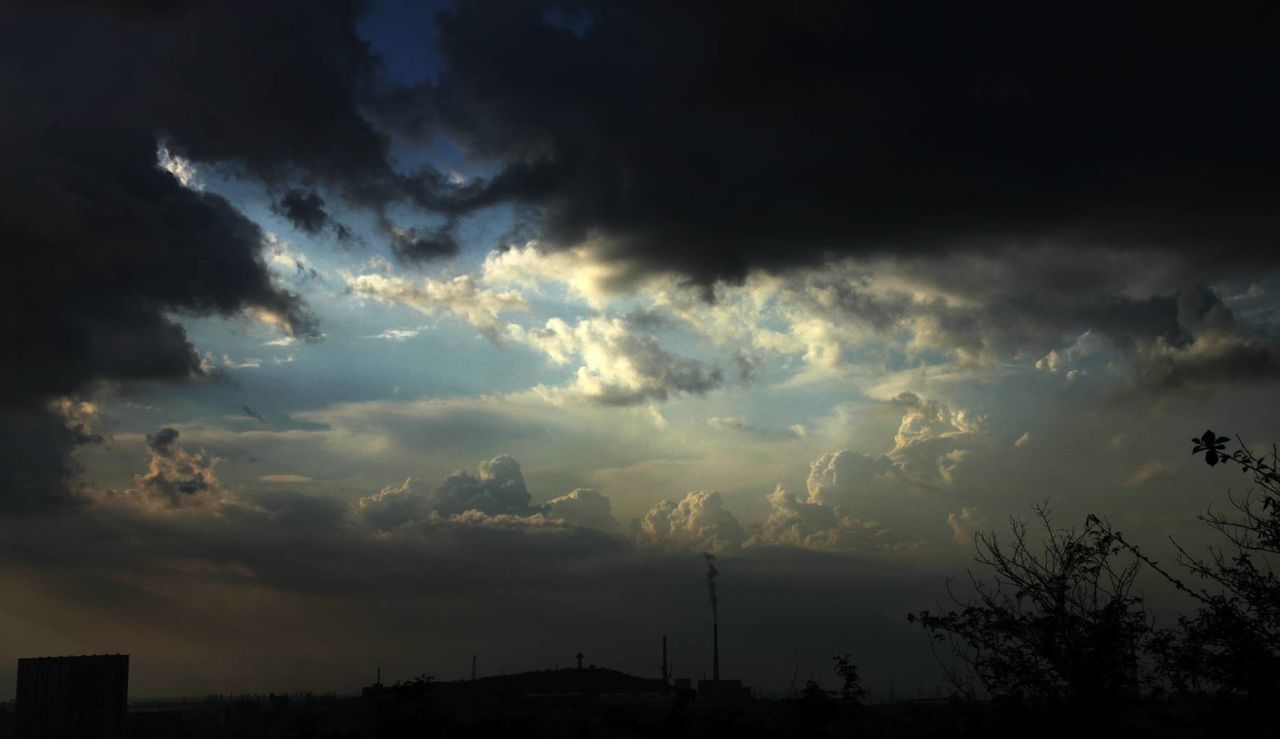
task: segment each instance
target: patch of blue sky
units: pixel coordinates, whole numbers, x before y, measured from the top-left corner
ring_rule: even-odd
[[[265,347],[256,331],[234,330],[239,323],[205,319],[188,322],[189,333],[200,350],[207,353],[226,382],[213,381],[192,385],[178,390],[198,405],[223,406],[238,409],[243,402],[270,415],[320,408],[337,403],[389,399],[464,397],[525,390],[537,384],[559,384],[565,382],[573,369],[548,365],[542,356],[518,345],[496,346],[479,336],[472,327],[448,317],[429,318],[396,307],[375,306],[343,316],[340,312],[327,312],[328,320],[322,319],[326,337],[320,342],[282,347]],[[399,341],[378,337],[391,324],[413,334]],[[383,319],[365,318],[364,313],[380,314]]]
[[[553,28],[570,32],[579,38],[584,37],[594,24],[596,19],[588,7],[577,4],[564,3],[544,8],[541,19],[544,24]]]
[[[511,235],[518,223],[514,207],[508,204],[483,209],[460,219],[456,228],[456,237],[461,248],[462,255],[467,262],[478,266],[489,252],[513,245]]]
[[[451,8],[453,4],[436,0],[376,0],[369,5],[356,24],[356,33],[368,43],[381,59],[389,81],[395,84],[411,85],[436,79],[440,64],[435,48],[437,33],[433,19],[438,12]]]

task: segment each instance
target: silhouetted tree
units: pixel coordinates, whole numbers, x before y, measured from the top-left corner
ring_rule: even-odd
[[[1280,582],[1270,558],[1280,556],[1280,475],[1277,471],[1277,452],[1273,445],[1270,461],[1255,455],[1237,436],[1238,448],[1227,455],[1225,446],[1232,440],[1209,431],[1193,440],[1193,454],[1202,453],[1210,466],[1235,464],[1252,479],[1254,487],[1239,495],[1227,492],[1232,511],[1229,515],[1210,509],[1198,517],[1226,541],[1224,545],[1209,547],[1207,558],[1194,557],[1175,541],[1178,553],[1177,561],[1201,582],[1201,587],[1190,587],[1117,535],[1119,540],[1182,591],[1198,601],[1199,607],[1193,615],[1180,617],[1177,629],[1161,631],[1152,642],[1152,651],[1173,688],[1181,691],[1231,694],[1263,701],[1280,696]]]
[[[1089,517],[1083,529],[1055,529],[1050,522],[1050,512],[1043,506],[1035,507],[1042,543],[1033,542],[1027,523],[1011,517],[1011,539],[1006,543],[995,533],[975,534],[975,561],[991,571],[993,581],[984,581],[969,573],[975,595],[966,600],[951,596],[959,609],[909,614],[908,620],[924,627],[936,641],[949,643],[962,668],[948,671],[958,690],[971,694],[967,679],[974,679],[994,698],[1039,704],[1104,706],[1136,697],[1140,689],[1139,664],[1142,647],[1150,632],[1150,620],[1133,586],[1140,565],[1096,518]]]
[[[841,679],[841,687],[839,691],[839,695],[846,705],[859,706],[867,691],[861,685],[858,669],[851,659],[849,654],[833,657],[835,674]]]

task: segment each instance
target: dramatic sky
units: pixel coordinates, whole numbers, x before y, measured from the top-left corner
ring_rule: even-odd
[[[719,556],[723,672],[775,692],[810,674],[830,680],[830,656],[851,653],[872,689],[931,690],[941,677],[907,610],[932,607],[971,563],[971,535],[1047,501],[1063,526],[1099,513],[1159,558],[1202,541],[1194,516],[1244,480],[1191,458],[1189,438],[1209,427],[1260,445],[1280,438],[1280,179],[1277,14],[1168,4],[1152,14],[1113,3],[817,3],[497,2],[0,3],[0,657],[128,651],[134,695],[297,689],[353,691],[374,676],[460,678],[477,653],[482,674],[569,664],[580,649],[590,662],[655,675],[660,635],[669,634],[677,676],[711,671],[703,551]],[[1148,595],[1171,615],[1180,603],[1153,583]],[[0,700],[13,693],[13,670],[0,669]]]

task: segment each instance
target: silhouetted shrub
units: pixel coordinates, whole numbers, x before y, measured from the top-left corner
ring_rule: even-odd
[[[1225,540],[1225,545],[1210,547],[1208,558],[1196,558],[1176,543],[1179,563],[1199,579],[1202,587],[1192,587],[1148,559],[1150,565],[1199,603],[1194,615],[1180,617],[1177,629],[1158,633],[1151,648],[1171,686],[1182,692],[1228,694],[1262,702],[1280,696],[1280,583],[1270,558],[1280,555],[1280,476],[1277,472],[1277,454],[1273,446],[1270,462],[1253,454],[1238,438],[1238,449],[1227,455],[1225,446],[1232,440],[1209,431],[1193,441],[1193,454],[1202,453],[1209,466],[1236,464],[1251,478],[1255,487],[1238,496],[1230,492],[1227,497],[1234,512],[1228,515],[1210,509],[1198,517]],[[1130,546],[1144,560],[1142,553]]]
[[[1140,689],[1139,666],[1141,651],[1150,632],[1150,620],[1133,587],[1140,564],[1095,517],[1088,518],[1083,529],[1054,529],[1047,508],[1035,507],[1042,542],[1033,542],[1026,522],[1011,518],[1011,539],[1006,543],[995,533],[975,534],[976,561],[989,570],[993,580],[985,582],[970,572],[974,595],[968,600],[951,595],[958,608],[939,612],[923,611],[908,615],[908,620],[924,627],[936,642],[948,643],[960,663],[959,671],[945,666],[957,688],[969,694],[972,680],[993,698],[1022,704],[1085,705],[1095,709],[1136,698]]]

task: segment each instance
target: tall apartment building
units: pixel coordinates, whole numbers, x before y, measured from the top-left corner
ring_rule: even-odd
[[[124,735],[128,680],[128,655],[103,655],[27,658],[19,659],[18,668],[15,723],[18,739],[121,739]]]

